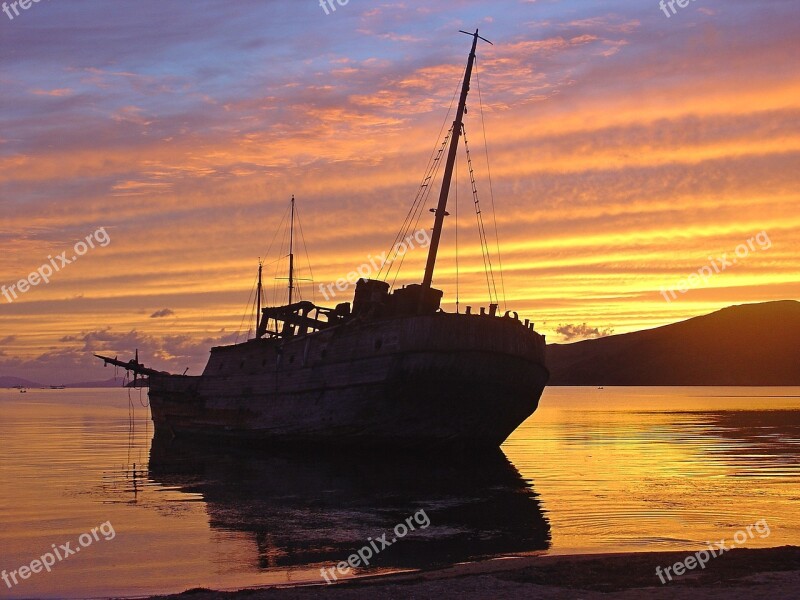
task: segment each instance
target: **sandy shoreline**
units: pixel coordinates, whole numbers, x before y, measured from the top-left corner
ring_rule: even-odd
[[[595,599],[631,599],[644,597],[659,599],[764,599],[777,600],[795,598],[800,587],[800,546],[786,546],[767,549],[735,549],[709,561],[703,569],[697,568],[663,585],[656,573],[656,567],[667,567],[685,559],[691,552],[684,551],[617,554],[540,556],[483,561],[436,570],[353,580],[331,585],[267,588],[234,592],[217,592],[206,590],[190,590],[179,595],[153,597],[160,598],[201,600],[222,599],[240,600],[281,599],[312,599],[322,595],[336,599],[442,598],[475,599],[490,598]]]

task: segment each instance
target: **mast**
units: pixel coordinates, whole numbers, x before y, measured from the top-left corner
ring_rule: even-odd
[[[256,322],[256,337],[258,337],[258,333],[260,324],[261,313],[262,307],[262,277],[263,263],[259,257],[258,279],[257,290],[257,299]]]
[[[478,39],[492,43],[478,35],[478,29],[473,33],[459,31],[473,37],[473,42],[466,69],[456,116],[453,125],[453,130],[440,195],[435,213],[434,227],[428,255],[424,277],[422,284],[423,290],[430,289],[443,226],[443,222],[446,215],[446,208],[459,141],[462,131],[466,102],[470,86],[471,75],[476,57],[476,50]]]
[[[294,266],[293,243],[293,234],[295,211],[295,198],[293,194],[291,201],[290,237],[289,244],[289,265],[288,288],[288,304],[291,305],[293,299],[294,277]]]

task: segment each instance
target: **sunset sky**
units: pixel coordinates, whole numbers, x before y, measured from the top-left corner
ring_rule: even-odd
[[[388,248],[409,209],[464,69],[471,39],[457,31],[477,29],[495,45],[479,44],[478,67],[508,308],[535,322],[551,343],[659,326],[739,303],[800,298],[800,4],[795,0],[696,0],[667,18],[656,0],[614,1],[557,0],[349,2],[326,13],[316,0],[156,1],[43,0],[11,19],[0,11],[0,284],[8,288],[101,228],[111,238],[10,302],[0,294],[0,373],[52,384],[108,378],[92,351],[128,356],[137,347],[144,362],[157,368],[199,374],[211,345],[243,339],[251,322],[245,316],[259,257],[266,259],[267,288],[273,298],[282,232],[266,254],[295,194],[315,284],[305,283],[302,296],[328,305],[352,299],[351,290],[326,303],[319,290]],[[487,305],[487,292],[464,156],[460,156],[458,183],[459,294],[461,307]],[[474,81],[465,126],[473,152],[478,190],[487,223],[493,224],[478,88]],[[433,284],[445,291],[444,309],[456,308],[455,204],[452,200]],[[734,262],[682,294],[678,283],[725,255]],[[396,284],[421,281],[425,250],[410,251]],[[305,251],[297,250],[301,277],[310,278]],[[667,302],[660,289],[675,288],[677,298]],[[433,225],[426,208],[420,227]]]

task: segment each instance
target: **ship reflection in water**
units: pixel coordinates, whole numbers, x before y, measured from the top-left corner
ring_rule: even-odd
[[[355,450],[347,453],[278,453],[236,448],[209,448],[190,443],[164,443],[154,437],[150,458],[150,479],[164,486],[202,495],[212,529],[251,534],[257,544],[259,566],[265,568],[317,565],[334,566],[374,540],[380,552],[370,559],[369,571],[428,568],[489,556],[546,550],[550,544],[550,526],[543,514],[536,494],[500,451],[465,456],[377,454]],[[411,522],[416,529],[382,550],[378,540],[384,532],[390,544],[397,524]]]
[[[142,596],[181,592],[190,588],[237,589],[250,586],[323,581],[319,569],[333,567],[422,509],[430,521],[387,548],[355,575],[446,565],[483,556],[533,552],[582,553],[699,549],[709,540],[731,539],[735,532],[764,519],[770,526],[771,535],[747,540],[747,548],[795,545],[800,541],[800,388],[608,388],[601,390],[590,388],[548,388],[542,407],[503,446],[504,454],[447,456],[431,451],[423,457],[393,456],[382,450],[354,450],[334,455],[257,453],[157,443],[151,450],[153,428],[144,393],[128,390],[32,390],[26,395],[0,389],[0,546],[5,570],[29,563],[54,543],[63,544],[103,522],[111,521],[117,536],[59,564],[52,574],[32,577],[5,594],[8,599]]]

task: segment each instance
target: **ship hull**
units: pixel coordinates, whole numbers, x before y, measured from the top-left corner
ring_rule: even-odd
[[[257,340],[235,346],[215,348],[203,376],[195,377],[163,375],[150,377],[150,400],[157,433],[180,437],[212,437],[251,443],[274,444],[337,445],[497,447],[536,409],[549,374],[544,363],[544,338],[514,319],[471,315],[439,315],[407,317],[321,331],[287,341]]]

